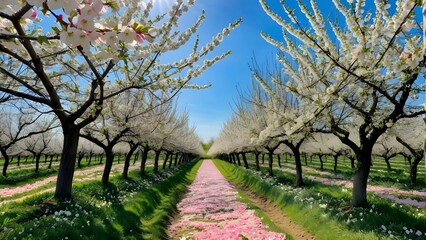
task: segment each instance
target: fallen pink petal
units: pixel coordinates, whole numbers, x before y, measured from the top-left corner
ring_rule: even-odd
[[[188,188],[188,192],[178,205],[178,209],[181,215],[178,222],[170,226],[169,231],[171,239],[179,239],[185,237],[196,239],[252,239],[264,240],[286,239],[284,234],[268,231],[266,225],[262,223],[260,218],[255,215],[254,210],[248,209],[247,205],[238,201],[238,193],[234,186],[229,183],[222,175],[211,160],[204,160],[193,183]]]

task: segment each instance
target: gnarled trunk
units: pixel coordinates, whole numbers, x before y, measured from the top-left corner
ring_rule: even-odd
[[[56,185],[55,198],[63,199],[67,199],[71,198],[72,184],[77,153],[78,147],[79,138],[79,134],[80,130],[73,128],[64,129],[63,127],[63,136],[64,138],[63,143],[63,147]]]
[[[171,169],[173,160],[173,152],[171,152],[170,155],[169,165],[168,168]]]

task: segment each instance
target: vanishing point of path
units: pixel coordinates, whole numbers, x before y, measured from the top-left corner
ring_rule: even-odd
[[[189,190],[185,197],[178,205],[180,215],[177,220],[169,229],[169,234],[171,239],[201,239],[205,240],[210,239],[220,240],[231,239],[266,239],[270,240],[287,238],[284,234],[268,231],[268,227],[262,223],[260,218],[255,215],[253,210],[248,209],[247,205],[241,202],[237,201],[238,193],[234,186],[229,183],[218,170],[211,160],[205,160],[199,169],[195,179],[188,189]]]

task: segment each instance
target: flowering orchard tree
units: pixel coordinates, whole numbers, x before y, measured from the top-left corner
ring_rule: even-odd
[[[259,134],[258,141],[268,141],[273,140],[278,142],[277,148],[281,143],[286,145],[291,151],[295,159],[296,169],[296,187],[304,186],[302,174],[301,154],[300,149],[304,141],[311,135],[315,116],[316,109],[312,109],[311,103],[303,99],[300,100],[295,98],[292,93],[288,91],[283,83],[291,82],[286,75],[282,74],[280,70],[273,70],[262,76],[259,71],[254,70],[253,74],[255,79],[260,84],[267,94],[267,100],[263,107],[266,111],[266,127]],[[267,149],[271,157],[271,153],[271,149]]]
[[[26,109],[16,109],[11,105],[6,108],[0,108],[0,151],[4,159],[4,163],[2,173],[3,177],[7,175],[7,171],[10,161],[10,154],[17,151],[21,142],[36,135],[46,132],[54,127],[53,122],[49,123],[44,126],[40,126],[37,121],[44,120],[45,115],[38,113],[34,113],[33,111]]]
[[[423,125],[423,121],[419,116],[418,118],[406,119],[402,120],[396,124],[394,126],[391,130],[391,133],[398,143],[399,147],[403,149],[399,152],[408,160],[410,167],[410,182],[414,185],[417,181],[417,177],[418,165],[423,158],[425,153],[423,146],[424,143],[423,138],[426,134],[426,130]]]
[[[97,0],[32,0],[24,1],[6,0],[0,7],[0,54],[1,61],[0,72],[3,80],[0,85],[0,92],[5,94],[41,104],[56,115],[62,126],[64,144],[56,188],[55,198],[71,198],[72,182],[80,130],[98,117],[102,110],[104,101],[132,88],[140,89],[161,87],[179,90],[213,64],[227,56],[230,52],[217,56],[210,60],[205,58],[241,21],[231,24],[213,38],[211,42],[201,48],[196,40],[193,50],[187,57],[173,63],[160,63],[161,56],[166,52],[178,49],[187,43],[199,27],[204,17],[203,13],[194,25],[185,30],[178,29],[179,18],[194,4],[194,0],[185,1],[177,0],[168,13],[156,15],[152,14],[153,1],[147,2],[132,0],[113,0],[109,1]],[[111,70],[118,74],[111,76]]]
[[[113,148],[124,140],[125,137],[133,135],[133,130],[137,128],[139,124],[144,120],[139,117],[145,112],[151,110],[149,104],[145,101],[143,92],[140,90],[138,91],[128,91],[123,93],[117,97],[110,99],[104,103],[104,108],[97,120],[89,124],[82,129],[80,136],[92,142],[104,150],[106,158],[104,171],[102,177],[102,182],[104,185],[108,184],[113,162],[114,156]]]
[[[278,57],[283,64],[285,72],[293,81],[287,85],[287,89],[316,108],[314,117],[321,116],[320,122],[354,151],[358,164],[353,180],[352,205],[361,207],[367,203],[367,181],[370,170],[372,149],[378,138],[397,121],[403,118],[411,118],[424,114],[425,110],[416,106],[415,101],[419,95],[424,94],[425,86],[417,80],[424,63],[424,55],[421,32],[415,23],[415,11],[419,6],[419,1],[409,0],[399,0],[392,6],[384,1],[374,1],[374,5],[366,7],[366,0],[361,0],[348,4],[338,0],[333,0],[336,12],[345,19],[345,24],[326,22],[315,0],[310,0],[310,7],[298,0],[299,10],[308,21],[304,21],[296,13],[297,9],[291,9],[282,1],[282,5],[288,17],[282,18],[270,8],[265,0],[259,0],[266,13],[283,28],[284,42],[274,40],[266,34],[262,34],[267,41],[281,49],[286,54]],[[349,137],[351,133],[348,128],[348,116],[354,116],[361,121],[357,127],[360,143],[354,142]]]

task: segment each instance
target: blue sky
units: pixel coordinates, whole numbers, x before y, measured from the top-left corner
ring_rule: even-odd
[[[251,76],[248,65],[254,55],[259,62],[272,58],[275,53],[275,48],[269,44],[260,36],[260,32],[264,31],[276,39],[282,40],[282,33],[280,27],[264,12],[258,0],[197,0],[195,5],[180,21],[182,27],[188,26],[196,20],[202,10],[206,10],[206,19],[197,33],[200,37],[200,42],[205,43],[211,40],[212,36],[219,32],[230,23],[242,17],[243,22],[221,45],[214,53],[218,55],[228,50],[232,51],[231,56],[213,66],[192,82],[202,85],[212,82],[212,87],[204,90],[184,90],[179,94],[178,105],[180,110],[186,109],[189,113],[190,123],[196,127],[198,135],[205,141],[215,137],[219,134],[223,125],[233,114],[234,103],[238,98],[238,91],[247,91],[251,84]],[[319,0],[320,7],[324,15],[335,19],[334,5],[331,0]],[[267,0],[275,11],[284,14],[278,0]],[[161,4],[163,9],[172,4],[174,0],[156,0],[156,4]],[[297,1],[289,0],[285,3],[293,8],[297,8]],[[178,50],[185,52],[191,51],[191,46]],[[345,22],[340,14],[339,22]],[[367,1],[367,7],[373,3]]]
[[[265,14],[257,0],[198,0],[184,21],[192,22],[203,8],[206,12],[206,19],[198,33],[200,36],[201,41],[207,41],[224,27],[241,17],[243,18],[243,23],[227,38],[223,42],[219,48],[215,52],[219,54],[227,50],[231,50],[232,54],[228,57],[203,73],[201,77],[192,82],[201,84],[212,83],[212,87],[204,90],[183,90],[179,97],[178,104],[181,109],[185,109],[189,112],[190,122],[197,127],[197,133],[202,139],[206,141],[218,135],[224,123],[230,118],[233,113],[234,102],[238,97],[238,89],[246,91],[251,83],[251,75],[248,66],[253,56],[262,59],[271,58],[276,49],[263,40],[260,35],[260,31],[262,30],[278,37],[281,33],[279,27]]]

